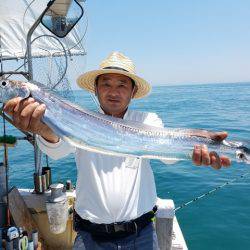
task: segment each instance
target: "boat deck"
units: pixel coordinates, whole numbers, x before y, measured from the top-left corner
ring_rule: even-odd
[[[49,194],[49,192],[41,195],[34,194],[32,189],[18,189],[23,198],[26,204],[34,219],[37,224],[40,235],[43,239],[46,245],[45,249],[72,249],[72,245],[75,239],[76,233],[73,229],[73,215],[71,214],[68,219],[66,231],[60,234],[54,234],[50,232],[48,219],[47,215],[45,202],[46,198]],[[176,216],[174,216],[173,221],[172,244],[171,250],[186,250],[187,246],[181,230]],[[75,198],[75,191],[71,192],[67,192],[67,196],[69,201],[69,206],[73,206]]]

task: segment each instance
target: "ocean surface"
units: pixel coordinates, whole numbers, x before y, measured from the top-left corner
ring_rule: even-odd
[[[236,180],[204,198],[192,203],[176,212],[177,217],[188,247],[195,250],[222,249],[250,249],[250,165],[241,164],[233,162],[230,168],[224,168],[218,171],[208,167],[196,167],[189,160],[170,165],[165,165],[159,161],[152,161],[152,168],[154,173],[158,196],[162,198],[173,199],[176,207],[205,193],[229,181]],[[228,131],[230,139],[242,140],[250,142],[250,84],[234,83],[236,84],[219,84],[171,86],[155,86],[150,96],[144,99],[133,101],[131,108],[143,111],[156,112],[163,120],[167,127],[198,128],[220,131]],[[9,150],[10,180],[10,185],[25,188],[33,188],[32,176],[34,168],[33,151],[31,145],[25,141],[19,141],[17,147]],[[53,182],[65,181],[70,178],[74,183],[76,179],[76,169],[73,155],[58,161],[49,160],[53,173]],[[85,107],[95,110],[95,105],[89,94],[82,91],[74,91],[75,101]],[[17,135],[22,135],[15,129],[8,124],[6,134]],[[243,179],[239,177],[247,173]],[[3,133],[1,120],[1,134]],[[1,156],[4,153],[1,148]]]

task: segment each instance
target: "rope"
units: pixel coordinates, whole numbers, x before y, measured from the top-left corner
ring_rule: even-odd
[[[206,196],[210,195],[225,186],[231,184],[236,181],[241,179],[250,174],[250,172],[248,172],[246,173],[241,175],[233,179],[226,182],[219,186],[218,186],[215,188],[197,197],[196,197],[189,201],[184,203],[173,210],[175,211],[175,212],[201,199],[206,197]]]

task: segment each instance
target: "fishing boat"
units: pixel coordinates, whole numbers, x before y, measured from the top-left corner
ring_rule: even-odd
[[[5,115],[1,109],[1,115],[3,119],[3,134],[0,141],[1,150],[3,154],[3,162],[0,167],[0,248],[9,249],[71,249],[76,235],[73,225],[73,216],[75,196],[75,191],[70,180],[64,185],[60,183],[53,183],[51,176],[51,169],[49,165],[43,167],[41,163],[42,154],[36,144],[35,135],[20,130],[25,136],[21,138],[7,135],[5,129],[6,123],[12,124],[11,118]],[[76,57],[84,57],[86,53],[82,43],[86,28],[83,24],[84,12],[84,0],[3,0],[0,4],[0,55],[1,71],[0,76],[4,79],[12,79],[35,80],[45,83],[50,90],[68,93],[70,92],[69,75],[69,67]],[[14,151],[17,147],[16,142],[20,139],[24,139],[34,147],[34,173],[30,173],[34,179],[34,188],[29,189],[9,187],[8,172],[9,165],[8,156],[8,151],[12,146]],[[187,249],[186,244],[175,214],[174,200],[165,200],[158,198],[157,204],[158,208],[155,224],[160,249]]]

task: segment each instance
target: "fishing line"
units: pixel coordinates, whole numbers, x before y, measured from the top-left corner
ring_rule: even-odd
[[[230,181],[230,180],[215,188],[189,201],[182,204],[173,210],[175,211],[175,212],[199,200],[208,196],[217,191],[223,187],[243,178],[250,174],[250,172],[248,172],[246,173],[241,175],[235,178]]]

